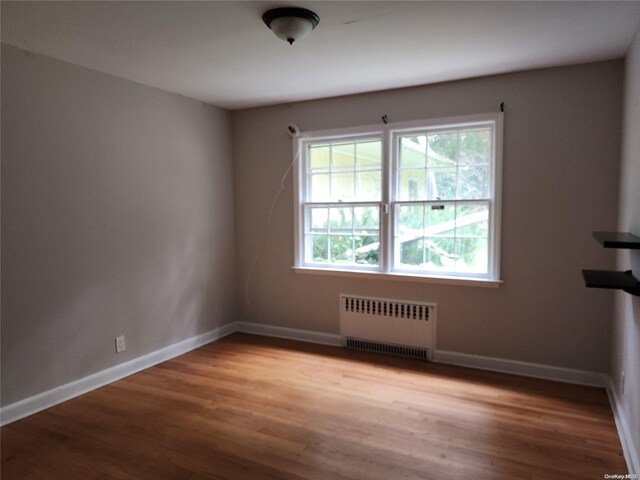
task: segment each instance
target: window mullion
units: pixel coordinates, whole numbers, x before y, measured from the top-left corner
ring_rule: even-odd
[[[356,262],[355,245],[355,209],[353,205],[351,205],[351,231],[352,257],[352,261],[355,265]]]
[[[380,208],[380,228],[379,232],[380,244],[380,267],[383,272],[390,272],[393,264],[392,258],[393,252],[393,237],[394,233],[392,203],[395,193],[395,178],[393,174],[393,164],[395,156],[392,152],[394,147],[391,132],[386,128],[381,137],[382,147],[382,200]]]
[[[333,144],[330,144],[329,147],[329,197],[333,199]]]
[[[332,261],[332,238],[330,221],[331,217],[331,207],[327,207],[327,226],[326,230],[327,234],[327,259],[330,264]]]

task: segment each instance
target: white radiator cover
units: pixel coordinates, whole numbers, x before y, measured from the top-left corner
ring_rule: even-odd
[[[426,349],[427,358],[431,360],[435,348],[436,318],[436,303],[431,303],[340,294],[340,333],[343,345],[347,345],[348,339],[367,340],[392,345]]]

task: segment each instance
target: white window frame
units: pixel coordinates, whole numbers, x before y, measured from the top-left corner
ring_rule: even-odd
[[[293,150],[298,158],[294,165],[294,270],[299,273],[373,278],[448,284],[498,287],[502,282],[500,278],[500,253],[502,174],[503,113],[482,114],[404,122],[302,133],[299,137],[293,139]],[[487,274],[461,273],[454,274],[393,269],[395,214],[397,204],[411,203],[395,199],[397,193],[398,169],[396,163],[399,157],[393,151],[398,136],[416,132],[458,129],[491,124],[493,134],[489,192],[489,249],[488,270]],[[380,257],[379,267],[348,265],[305,263],[304,258],[305,207],[307,183],[306,174],[306,145],[327,141],[372,137],[379,136],[382,143],[382,197],[380,203]],[[415,203],[444,203],[451,202],[464,203],[466,200],[420,201]],[[353,203],[374,204],[379,202],[344,202],[349,205]]]

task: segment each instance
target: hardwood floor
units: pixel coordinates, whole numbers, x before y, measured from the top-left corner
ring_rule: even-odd
[[[627,473],[605,390],[435,364],[271,338],[236,334],[2,428],[1,432],[1,479],[215,479],[236,480],[289,479],[384,480],[407,479],[602,479],[605,474]]]

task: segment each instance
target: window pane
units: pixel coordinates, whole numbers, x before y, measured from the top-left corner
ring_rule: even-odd
[[[309,189],[310,187],[310,197],[311,201],[316,202],[326,201],[330,200],[330,176],[327,174],[314,174],[310,176]]]
[[[465,273],[487,273],[488,265],[488,238],[457,238],[456,272]]]
[[[312,231],[326,231],[328,224],[328,208],[310,208],[310,219],[311,217],[310,226]]]
[[[374,167],[381,168],[381,141],[372,141],[370,142],[356,143],[357,164],[357,168],[370,168]]]
[[[352,216],[352,207],[348,207],[340,208],[331,208],[329,215],[329,224],[331,231],[339,230],[343,230],[347,229],[350,233],[353,225]]]
[[[413,268],[422,264],[424,260],[422,244],[423,244],[424,228],[424,217],[425,209],[424,205],[402,205],[397,208],[395,240],[395,247],[396,251],[395,255],[396,261],[400,263],[397,267],[409,267]]]
[[[460,147],[459,164],[488,164],[490,160],[491,150],[491,129],[486,129],[471,131],[464,131],[460,133]]]
[[[417,238],[410,240],[405,240],[399,244],[400,252],[400,267],[418,267],[422,265],[424,261],[423,238]]]
[[[332,151],[332,170],[354,170],[355,166],[355,146],[352,142],[344,144],[334,144]]]
[[[355,199],[358,201],[379,201],[381,198],[381,171],[374,171],[356,172],[356,195]]]
[[[428,194],[428,200],[449,199],[456,199],[456,184],[457,177],[455,168],[446,167],[444,168],[436,168],[428,170],[429,185]]]
[[[415,237],[423,237],[424,219],[424,205],[403,205],[398,208],[397,225],[396,231],[401,235],[412,235]]]
[[[399,193],[398,191],[399,200],[405,201],[420,200],[426,199],[425,170],[423,169],[408,169],[408,170],[399,170]]]
[[[309,147],[310,168],[312,172],[323,171],[328,171],[330,164],[330,154],[329,145],[321,145],[315,146],[316,145]]]
[[[489,192],[489,167],[486,165],[460,165],[458,173],[458,190],[457,199],[481,199],[488,198]]]
[[[329,259],[328,254],[328,235],[308,235],[306,238],[306,257],[304,261],[318,263],[316,262],[328,263]]]
[[[455,166],[457,162],[457,132],[448,132],[446,133],[440,133],[430,134],[428,137],[428,167],[436,167]]]
[[[379,265],[380,243],[380,210],[378,206],[357,206],[350,204],[334,206],[307,207],[310,231],[305,235],[305,261],[311,263],[325,263],[329,265],[352,265],[375,266]]]
[[[400,160],[399,164],[401,168],[421,167],[424,168],[426,160],[426,136],[422,135],[418,136],[412,136],[400,137]]]
[[[462,273],[487,273],[488,269],[488,238],[489,230],[488,226],[489,212],[489,205],[460,205],[457,207],[456,230],[456,237],[457,241],[456,250],[456,271]]]
[[[425,268],[429,270],[453,272],[455,267],[456,252],[455,247],[456,241],[455,237],[431,237],[424,240],[425,258]]]
[[[456,226],[456,237],[488,237],[488,219],[489,213],[487,205],[462,205],[457,207]]]
[[[381,197],[382,187],[382,160],[381,139],[366,139],[361,141],[353,140],[342,140],[324,144],[312,145],[308,147],[307,193],[305,201],[320,202],[379,201]]]
[[[379,229],[379,207],[354,207],[354,228],[362,230],[375,230]]]
[[[397,209],[395,239],[395,267],[399,269],[429,271],[441,273],[487,273],[488,269],[489,204],[467,204],[459,205],[451,203],[438,204],[426,203],[421,205],[399,205]]]
[[[354,199],[354,175],[353,171],[348,173],[335,173],[331,175],[331,201],[350,201]]]
[[[379,265],[379,236],[355,236],[355,264]]]
[[[443,205],[425,205],[425,236],[454,236],[456,225],[456,207],[452,204],[447,204]]]
[[[352,241],[353,237],[350,235],[331,235],[330,238],[331,263],[352,263],[353,246]]]

